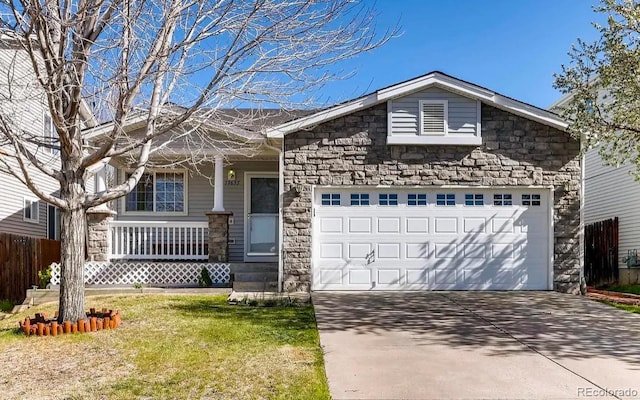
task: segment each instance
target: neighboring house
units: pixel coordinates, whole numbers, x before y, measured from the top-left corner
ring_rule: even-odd
[[[44,97],[44,93],[36,89],[36,80],[32,65],[25,50],[21,48],[14,37],[6,32],[0,32],[0,107],[3,113],[17,129],[21,130],[25,136],[32,135],[39,138],[55,138],[55,130]],[[60,229],[59,209],[40,200],[24,185],[10,174],[0,171],[0,232],[54,239],[59,239]],[[36,185],[51,194],[59,191],[59,183],[32,166],[28,169]],[[54,149],[34,148],[33,151],[41,162],[54,166],[59,164],[59,151]],[[13,152],[12,148],[3,142],[0,135],[0,157],[15,168],[19,165],[10,156]],[[88,189],[93,191],[93,180],[89,180]],[[86,111],[86,120],[93,117]]]
[[[640,283],[640,265],[628,265],[626,261],[630,251],[640,251],[640,210],[637,205],[640,198],[640,185],[631,174],[635,166],[631,164],[627,164],[617,167],[605,166],[597,148],[593,148],[586,151],[584,158],[584,192],[583,221],[585,225],[618,217],[618,243],[619,279],[620,283]],[[571,95],[565,95],[549,108],[554,109],[560,108],[571,99]]]
[[[331,108],[278,124],[263,132],[242,131],[234,134],[256,144],[257,153],[250,157],[223,151],[195,174],[190,168],[149,170],[133,192],[117,203],[115,219],[108,224],[104,260],[208,260],[233,267],[255,264],[257,270],[277,267],[278,285],[284,291],[311,290],[554,290],[577,293],[580,285],[580,202],[581,168],[578,142],[565,132],[567,124],[555,114],[439,72],[434,72],[397,84]],[[126,175],[126,168],[114,161],[120,180]],[[107,125],[90,133],[97,141]],[[187,157],[174,148],[173,157]],[[158,262],[144,274],[160,267]]]

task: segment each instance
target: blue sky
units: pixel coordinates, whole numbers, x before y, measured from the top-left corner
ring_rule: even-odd
[[[400,22],[402,35],[382,47],[348,62],[342,67],[348,70],[355,69],[356,75],[348,80],[332,83],[322,90],[321,96],[333,101],[341,101],[436,70],[441,71],[528,103],[545,108],[560,97],[560,93],[553,89],[553,72],[561,72],[561,65],[569,61],[567,53],[578,37],[591,42],[600,36],[590,22],[602,21],[602,15],[594,13],[592,9],[595,0],[377,0],[375,7],[379,14],[378,29]]]

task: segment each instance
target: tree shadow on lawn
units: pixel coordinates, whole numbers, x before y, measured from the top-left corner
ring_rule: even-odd
[[[472,351],[480,351],[493,356],[505,356],[518,354],[532,349],[554,358],[588,359],[593,358],[612,358],[629,363],[629,369],[640,370],[640,316],[623,311],[576,296],[547,292],[414,292],[399,293],[380,292],[376,293],[314,293],[313,298],[320,331],[329,333],[348,330],[358,334],[378,335],[395,331],[399,337],[407,337],[415,345],[445,345]]]

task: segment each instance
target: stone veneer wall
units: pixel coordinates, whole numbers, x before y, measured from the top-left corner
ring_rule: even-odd
[[[381,104],[322,124],[309,131],[300,131],[286,136],[284,140],[284,291],[309,290],[311,281],[312,185],[482,185],[491,186],[514,185],[520,186],[537,185],[554,185],[554,290],[573,293],[579,292],[580,279],[579,240],[581,171],[580,167],[579,142],[563,132],[487,105],[482,104],[482,146],[421,146],[387,145],[387,105]]]

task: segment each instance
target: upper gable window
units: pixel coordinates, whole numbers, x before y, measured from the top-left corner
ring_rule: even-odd
[[[425,135],[447,135],[448,113],[448,100],[422,100],[419,102],[420,118],[419,120],[420,124],[420,134]]]

